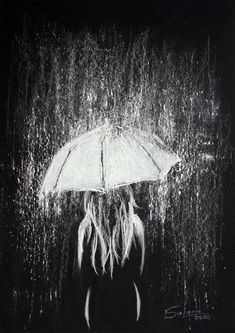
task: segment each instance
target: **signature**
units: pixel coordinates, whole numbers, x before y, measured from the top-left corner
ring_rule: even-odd
[[[178,317],[185,318],[193,317],[196,320],[208,320],[212,319],[211,315],[207,313],[203,313],[199,310],[188,310],[179,305],[178,305],[167,308],[165,311],[165,314],[164,319],[173,319]]]

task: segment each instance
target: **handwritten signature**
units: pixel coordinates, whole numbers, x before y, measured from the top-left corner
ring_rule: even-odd
[[[212,319],[211,315],[207,313],[203,313],[199,310],[188,310],[179,305],[178,305],[167,308],[165,311],[165,314],[164,319],[173,319],[178,317],[185,318],[193,317],[196,320],[208,320]]]

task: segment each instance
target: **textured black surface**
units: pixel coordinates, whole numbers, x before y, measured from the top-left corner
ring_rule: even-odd
[[[234,148],[235,94],[235,18],[233,1],[178,1],[171,0],[165,1],[119,1],[105,0],[93,1],[65,0],[63,1],[8,1],[0,5],[0,69],[1,147],[1,182],[7,189],[6,195],[0,204],[8,205],[7,216],[1,217],[0,232],[0,331],[18,331],[18,324],[14,319],[14,306],[11,293],[13,268],[12,262],[11,241],[8,237],[9,226],[14,219],[14,200],[16,181],[10,169],[9,148],[10,143],[7,139],[7,126],[8,80],[10,73],[11,51],[12,43],[16,33],[21,33],[25,16],[29,17],[36,28],[37,22],[58,22],[72,32],[80,31],[86,23],[95,32],[99,30],[100,25],[117,24],[126,35],[134,34],[149,27],[161,32],[161,36],[168,39],[179,40],[179,43],[190,45],[193,49],[210,35],[211,46],[217,58],[218,69],[221,74],[221,83],[220,88],[223,100],[231,112],[232,132],[232,144]],[[101,306],[96,305],[95,317],[96,327],[101,327],[109,333],[114,326],[121,332],[139,331],[144,332],[155,332],[156,328],[166,333],[175,332],[182,332],[186,330],[184,321],[179,321],[172,323],[167,322],[164,327],[159,328],[153,307],[159,307],[157,313],[161,314],[164,310],[161,305],[161,295],[157,293],[159,289],[158,282],[154,285],[159,302],[146,296],[146,307],[145,320],[135,327],[130,326],[128,320],[133,315],[130,300],[130,306],[125,303],[122,289],[125,284],[132,300],[130,282],[132,278],[127,274],[121,273],[120,278],[112,282],[102,279],[98,282],[94,280],[100,293],[96,298],[96,302],[100,302]],[[234,295],[235,291],[235,249],[234,180],[234,166],[227,178],[224,190],[225,204],[223,220],[224,229],[222,245],[223,253],[223,262],[219,264],[218,281],[218,306],[217,321],[208,323],[202,322],[193,325],[191,332],[225,332],[232,333],[235,329],[235,321],[234,317],[235,307]],[[87,330],[83,318],[78,316],[75,309],[79,308],[80,304],[73,296],[76,291],[76,280],[68,275],[67,288],[68,297],[63,299],[60,308],[61,323],[56,322],[56,329],[63,332],[74,331],[79,327],[81,332]],[[31,332],[52,332],[55,328],[51,313],[39,322],[35,321]],[[106,304],[110,304],[114,307],[126,304],[119,312],[120,318],[109,316],[109,323],[102,322],[100,318],[105,318],[99,311],[109,312]],[[113,295],[105,290],[111,290],[118,295],[118,304],[113,304]],[[158,248],[159,258],[150,258],[150,262],[159,264],[161,257]],[[152,271],[152,276],[147,283],[151,284],[151,278],[160,281],[160,277],[153,274],[159,274]],[[9,122],[14,121],[14,114],[9,114]],[[73,260],[74,250],[71,248],[71,265]],[[145,285],[141,289],[145,294]],[[83,300],[86,295],[80,295]]]

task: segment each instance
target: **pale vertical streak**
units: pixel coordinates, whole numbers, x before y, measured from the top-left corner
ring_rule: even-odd
[[[136,321],[138,321],[140,316],[141,302],[140,296],[138,290],[138,289],[134,281],[133,282],[134,286],[136,295]]]
[[[87,292],[85,306],[85,317],[87,324],[88,328],[90,328],[90,324],[89,311],[90,296],[91,292],[91,287],[89,287]]]

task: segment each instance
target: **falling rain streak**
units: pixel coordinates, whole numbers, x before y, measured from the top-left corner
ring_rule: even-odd
[[[12,297],[19,326],[29,330],[32,321],[55,315],[66,284],[71,256],[70,241],[74,223],[78,226],[81,221],[82,194],[70,192],[54,199],[46,214],[40,207],[38,195],[41,184],[53,157],[62,146],[73,138],[104,124],[106,118],[116,125],[134,127],[157,135],[181,158],[181,162],[169,173],[167,183],[146,182],[133,185],[132,189],[145,230],[146,264],[143,270],[143,276],[161,269],[161,283],[166,308],[172,305],[172,294],[175,304],[193,305],[195,309],[207,312],[215,307],[216,279],[216,263],[219,258],[223,184],[223,178],[229,155],[229,134],[228,117],[222,108],[215,69],[210,58],[209,42],[204,51],[188,50],[177,51],[169,43],[154,45],[148,32],[139,34],[127,41],[115,29],[94,34],[86,31],[74,35],[51,27],[40,33],[25,27],[23,34],[16,39],[13,47],[10,82],[8,126],[7,130],[10,147],[11,168],[18,185],[15,200],[15,221],[12,227],[14,238],[12,245],[14,249],[14,287]],[[148,259],[161,248],[162,266],[153,267]],[[74,278],[79,275],[76,255],[72,265]],[[137,310],[140,311],[140,299],[135,283]],[[89,318],[88,308],[91,289],[90,288],[84,315]]]

